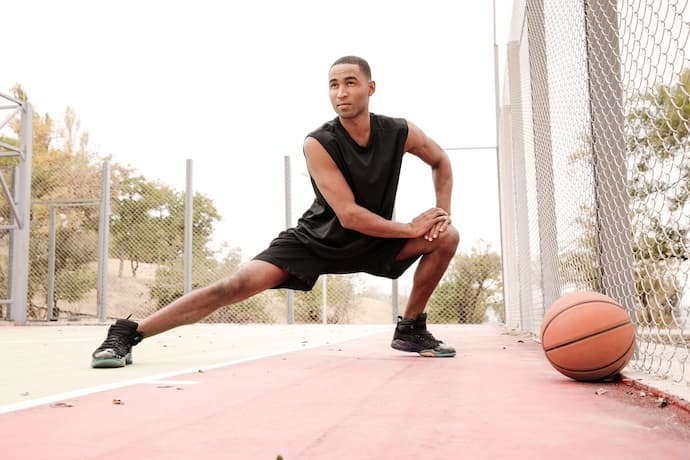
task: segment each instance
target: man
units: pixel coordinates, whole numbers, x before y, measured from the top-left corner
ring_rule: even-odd
[[[459,238],[457,230],[450,225],[452,179],[451,164],[445,152],[416,126],[405,120],[369,113],[369,100],[376,88],[368,63],[357,56],[347,56],[337,60],[329,70],[329,90],[331,103],[338,117],[306,136],[303,149],[316,198],[294,227],[280,233],[267,248],[233,274],[210,285],[188,293],[138,323],[123,318],[109,327],[107,339],[92,353],[92,367],[120,367],[131,363],[131,348],[143,339],[181,325],[198,322],[220,307],[230,305],[272,288],[311,289],[320,274],[364,272],[395,279],[420,258],[403,318],[399,316],[391,346],[396,349],[431,357],[455,357],[455,349],[436,339],[426,328],[425,306],[455,253]],[[436,198],[435,206],[423,212],[407,224],[391,220],[403,156],[406,151],[415,155],[430,166]]]

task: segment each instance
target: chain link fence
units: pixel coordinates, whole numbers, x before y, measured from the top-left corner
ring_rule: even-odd
[[[7,315],[14,313],[14,318],[19,322],[26,321],[26,306],[27,293],[30,211],[32,148],[32,125],[33,113],[31,105],[20,99],[0,93],[0,314]]]
[[[11,256],[12,222],[13,222],[12,209],[10,203],[12,195],[11,191],[15,189],[15,174],[18,161],[12,150],[20,145],[17,136],[12,134],[18,131],[16,108],[19,104],[11,104],[10,101],[0,95],[0,104],[2,108],[0,112],[0,152],[2,156],[0,162],[0,179],[4,185],[3,189],[0,193],[1,198],[0,203],[0,298],[2,302],[0,306],[0,313],[6,316],[10,307],[10,272],[9,267]],[[10,124],[14,121],[15,125]]]
[[[207,285],[233,272],[251,256],[227,242],[217,244],[216,225],[222,220],[213,198],[198,192],[188,192],[142,175],[134,168],[103,159],[89,148],[88,137],[80,135],[79,120],[74,111],[68,108],[63,121],[53,120],[47,115],[35,114],[33,118],[34,148],[27,318],[36,321],[104,320],[123,317],[143,318],[192,289]],[[322,276],[310,292],[269,290],[236,305],[219,309],[204,320],[210,322],[258,323],[392,323],[404,310],[412,280],[415,265],[399,280],[394,281],[362,274]],[[459,252],[429,305],[429,322],[474,323],[502,319],[500,257],[489,244],[470,242]],[[398,202],[405,203],[420,193],[419,183],[424,182],[432,192],[429,167],[404,167]],[[451,153],[455,171],[470,170],[476,158],[490,158],[489,167],[495,168],[495,156],[482,151]],[[7,257],[0,260],[3,271],[12,269]],[[306,177],[294,185],[295,189],[310,184]],[[285,206],[277,198],[275,210],[281,214]],[[300,190],[311,201],[311,190]],[[8,132],[7,137],[16,139],[18,132]],[[433,193],[424,203],[428,207],[433,201]],[[3,319],[10,319],[10,312],[4,310]],[[291,184],[290,176],[286,173],[285,182]],[[465,225],[477,222],[467,218]]]
[[[594,290],[606,293],[623,303],[636,323],[637,347],[632,363],[636,368],[678,382],[690,383],[690,301],[688,237],[690,222],[690,66],[685,51],[690,34],[690,6],[686,0],[587,1],[516,1],[510,41],[507,48],[499,149],[506,314],[507,325],[537,333],[545,310],[561,294],[575,290]]]

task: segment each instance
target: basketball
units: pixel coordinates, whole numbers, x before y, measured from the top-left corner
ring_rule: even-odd
[[[551,365],[563,375],[579,381],[592,381],[603,380],[616,376],[629,362],[634,351],[635,339],[635,330],[629,314],[617,301],[605,295],[594,292],[577,292],[561,296],[550,306],[543,319],[541,330],[541,341],[544,352]]]

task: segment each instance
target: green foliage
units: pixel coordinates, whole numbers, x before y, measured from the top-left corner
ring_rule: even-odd
[[[29,303],[47,298],[47,286],[50,228],[50,206],[35,203],[66,201],[77,199],[97,197],[100,193],[100,171],[95,155],[88,151],[87,133],[80,133],[78,118],[75,111],[67,108],[62,129],[57,127],[49,115],[34,112],[32,122],[32,199],[29,259]],[[68,207],[53,206],[56,218],[54,230],[55,234],[55,267],[54,300],[56,306],[60,301],[73,302],[78,300],[95,287],[95,273],[90,265],[96,260],[98,213],[97,207]],[[19,119],[14,119],[10,125],[16,136],[7,139],[7,144],[18,145],[19,131]],[[13,91],[15,97],[28,102],[26,92],[17,84]],[[13,166],[17,159],[8,159],[2,166]],[[7,209],[2,209],[2,216],[9,215]],[[81,140],[77,146],[76,140],[81,134]]]
[[[67,107],[63,118],[56,123],[49,115],[34,111],[32,123],[33,160],[32,165],[32,195],[30,251],[29,302],[41,302],[46,298],[50,232],[50,210],[55,211],[55,301],[77,302],[95,288],[98,225],[100,211],[98,205],[79,206],[59,205],[55,203],[98,199],[101,195],[102,158],[90,150],[88,133],[82,131],[80,119],[74,109]],[[182,285],[181,257],[184,239],[184,195],[167,186],[134,174],[131,169],[111,162],[111,253],[123,262],[127,260],[134,276],[141,263],[153,263],[161,266],[157,289],[158,302],[163,304],[179,296]],[[218,262],[206,247],[213,232],[213,225],[220,218],[212,201],[199,193],[194,196],[193,245],[196,255],[194,275],[206,278],[223,270],[229,259]],[[15,120],[10,125],[15,135],[3,136],[3,143],[18,145],[19,120]],[[9,209],[5,201],[0,206],[0,223],[6,224]],[[20,85],[14,87],[14,97],[28,102],[27,94]],[[15,166],[17,159],[0,158],[0,169]],[[254,316],[261,320],[261,313]]]
[[[192,288],[195,289],[219,280],[238,269],[241,261],[241,252],[237,249],[230,249],[219,261],[216,254],[207,254],[198,251],[194,252],[192,279]],[[174,261],[164,263],[157,269],[154,283],[151,289],[151,296],[156,302],[158,309],[162,308],[180,297],[184,294],[184,284],[183,261],[181,256]],[[272,323],[273,319],[267,311],[268,297],[259,295],[225,308],[220,309],[204,320],[210,322],[257,323]]]
[[[599,269],[598,247],[599,241],[596,220],[593,208],[582,205],[578,216],[575,220],[575,224],[579,229],[575,244],[559,254],[559,271],[560,278],[582,290],[590,290],[599,292],[602,288],[601,277]]]
[[[323,275],[317,281],[313,289],[305,292],[295,292],[295,318],[297,322],[318,323],[323,322],[323,276],[326,276],[327,304],[327,322],[332,324],[347,323],[356,305],[354,275]]]
[[[97,232],[82,225],[81,220],[76,218],[77,226],[73,227],[68,220],[56,223],[55,236],[55,271],[54,294],[53,303],[57,306],[60,301],[74,302],[80,299],[88,292],[96,287],[96,274],[90,266],[97,260]],[[44,228],[34,225],[30,237],[30,257],[29,298],[34,300],[34,295],[46,299],[47,293],[47,285],[49,249],[49,228]]]
[[[9,276],[9,237],[4,235],[0,237],[0,298],[8,298],[9,296],[8,290]],[[3,317],[2,312],[2,308],[0,305],[0,318]]]
[[[502,306],[498,298],[501,287],[501,265],[500,256],[486,247],[474,247],[469,254],[459,254],[454,257],[442,281],[436,289],[429,302],[428,309],[429,321],[447,323],[451,322],[476,324],[485,322],[487,318],[487,309],[492,308],[498,318],[504,318]]]
[[[682,144],[682,140],[688,138],[690,127],[689,121],[690,117],[690,69],[685,69],[681,73],[677,82],[671,85],[659,85],[651,91],[641,97],[628,117],[634,129],[628,140],[628,144],[631,151],[649,148],[655,152],[654,157],[663,159],[667,157]],[[644,156],[645,161],[653,156]],[[643,171],[646,165],[641,165]]]
[[[111,250],[120,260],[129,260],[133,276],[136,276],[136,269],[139,263],[161,263],[173,260],[179,255],[180,249],[163,244],[166,239],[166,230],[170,225],[171,206],[173,207],[176,199],[174,191],[164,185],[146,180],[143,176],[126,177],[120,183],[115,198],[111,218]]]
[[[690,192],[690,166],[687,162],[687,148],[690,132],[690,68],[681,73],[677,82],[670,85],[659,85],[649,92],[631,100],[632,109],[627,115],[628,193],[630,197],[631,221],[633,230],[634,280],[639,301],[636,315],[639,324],[671,324],[680,299],[681,291],[676,275],[680,263],[688,260],[688,233],[690,229],[690,217],[686,211]],[[595,209],[583,206],[575,223],[580,229],[576,246],[560,254],[561,276],[568,275],[567,281],[584,288],[598,290],[602,289],[598,256],[598,232]],[[591,155],[576,153],[571,156],[571,161],[592,164]]]
[[[56,272],[55,285],[56,286],[54,303],[57,307],[59,299],[69,302],[75,302],[79,300],[88,292],[95,288],[97,279],[97,274],[91,270],[77,269],[73,270],[65,269]]]
[[[129,260],[134,277],[139,263],[171,264],[183,253],[185,217],[184,213],[185,201],[184,193],[180,193],[163,184],[147,180],[142,176],[130,177],[126,171],[119,183],[111,217],[112,252],[121,260]],[[200,194],[195,194],[193,201],[192,233],[193,237],[192,245],[195,249],[203,251],[213,232],[213,224],[219,219],[219,215],[211,200]]]
[[[678,81],[670,85],[660,85],[633,102],[634,108],[627,117],[631,127],[627,141],[631,167],[629,190],[631,198],[632,219],[635,236],[633,247],[636,261],[635,280],[640,306],[637,316],[642,323],[671,324],[680,299],[681,291],[676,275],[680,263],[688,260],[688,232],[690,228],[690,217],[686,211],[690,192],[690,166],[687,162],[687,147],[690,135],[690,69],[685,69],[680,75]]]

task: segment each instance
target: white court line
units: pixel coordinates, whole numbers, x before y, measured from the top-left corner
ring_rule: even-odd
[[[11,344],[13,345],[20,344],[38,344],[45,343],[43,344],[65,343],[82,342],[86,342],[93,341],[93,338],[89,337],[84,338],[66,339],[52,339],[48,340],[44,339],[36,340],[0,340],[0,346]]]
[[[85,388],[33,399],[17,403],[13,403],[0,406],[0,415],[8,413],[77,398],[92,394],[140,384],[155,384],[162,380],[170,379],[177,376],[194,374],[203,371],[221,368],[281,355],[325,346],[369,336],[382,332],[379,330],[345,338],[338,340],[269,353],[197,367],[190,369],[172,371],[151,376]]]
[[[160,385],[168,385],[172,386],[187,385],[192,385],[201,383],[200,381],[184,380],[150,380],[152,381],[142,382],[143,384]]]

